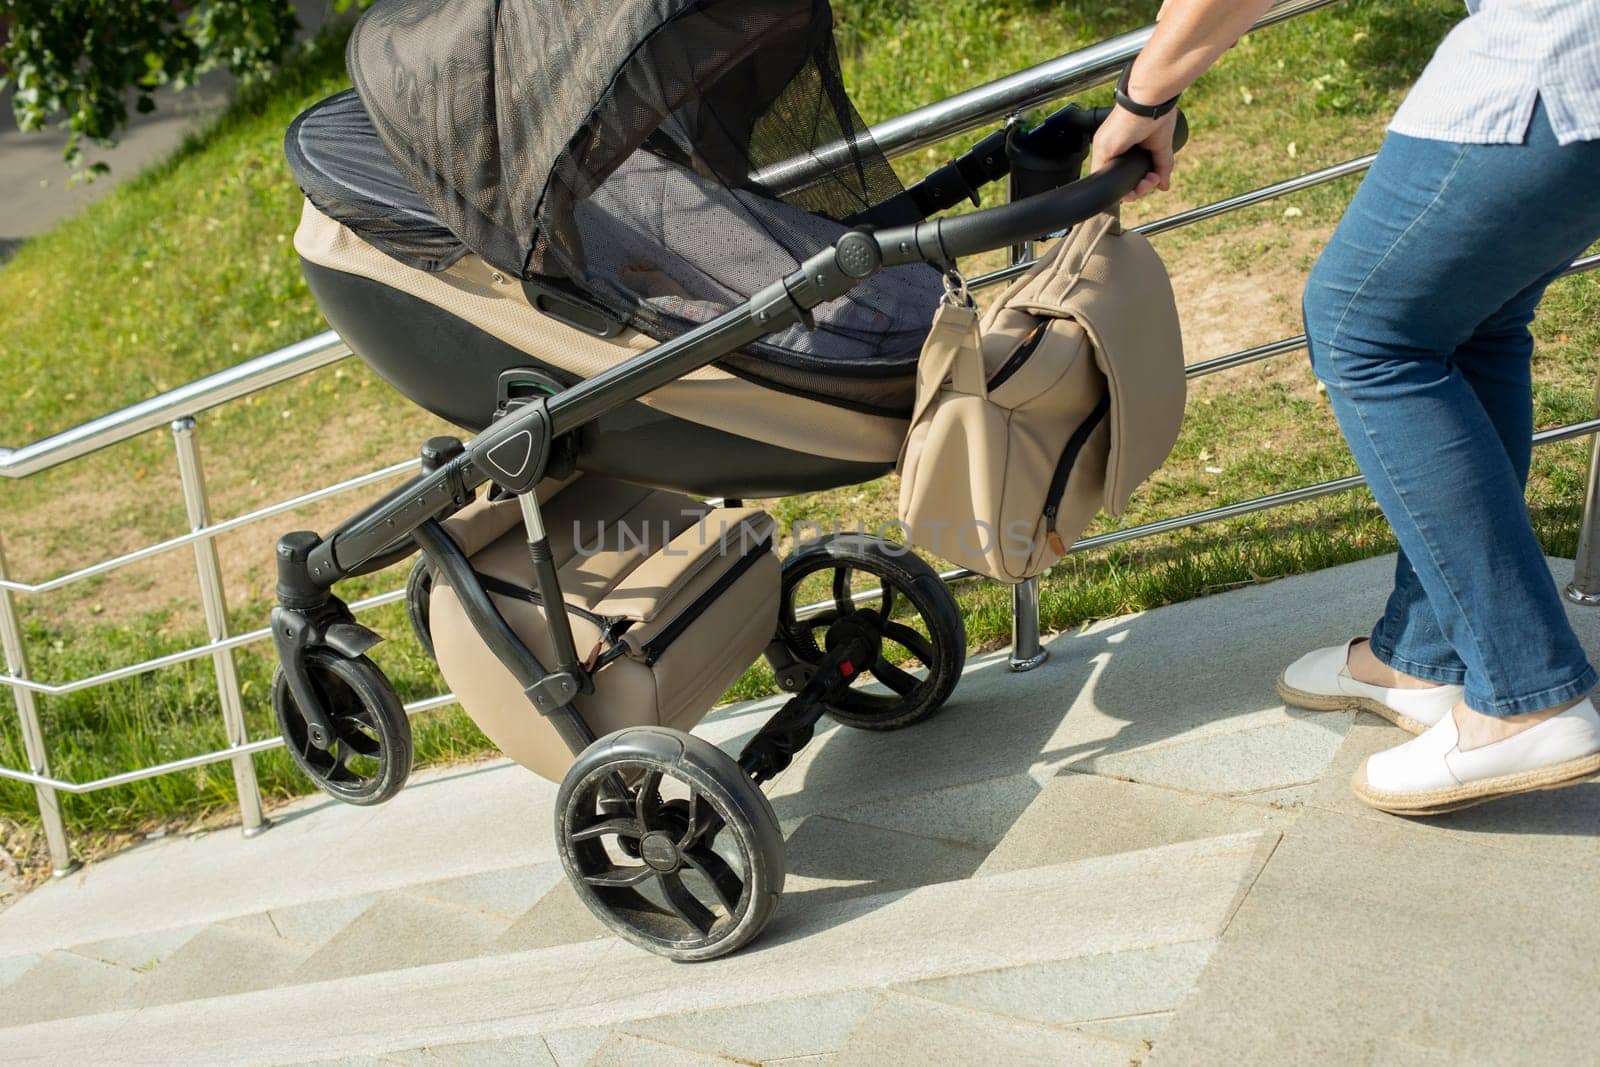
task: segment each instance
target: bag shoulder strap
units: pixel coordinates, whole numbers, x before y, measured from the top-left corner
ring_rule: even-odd
[[[979,314],[976,308],[943,302],[936,312],[932,326],[919,357],[917,379],[917,398],[911,421],[913,425],[921,420],[947,380],[959,392],[986,398],[987,390],[978,326]]]

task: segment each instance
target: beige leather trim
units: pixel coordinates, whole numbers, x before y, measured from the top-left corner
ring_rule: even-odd
[[[663,605],[684,596],[700,574],[711,564],[727,554],[737,557],[755,548],[772,536],[775,524],[766,512],[753,508],[713,510],[699,523],[678,534],[659,552],[647,558],[616,585],[597,607],[601,614],[626,616],[647,623],[654,621]]]
[[[468,557],[474,556],[521,521],[520,505],[513,499],[492,501],[485,494],[442,523],[444,529]],[[543,504],[582,475],[576,473],[564,479],[549,478],[534,486],[535,498]]]
[[[368,244],[343,225],[319,212],[307,201],[294,240],[296,251],[309,262],[376,281],[434,304],[519,349],[587,378],[655,346],[655,341],[635,331],[625,331],[613,339],[598,338],[549,319],[531,306],[518,279],[495,270],[480,258],[469,253],[443,272],[431,273],[408,267]],[[642,400],[666,413],[750,439],[842,460],[870,463],[893,463],[907,425],[901,420],[860,413],[768,389],[709,366],[668,384]]]
[[[462,706],[488,738],[509,757],[543,777],[558,782],[574,759],[549,719],[537,711],[512,674],[477,636],[452,589],[439,583],[434,589],[430,603],[430,626],[441,671]],[[603,679],[604,699],[581,695],[575,700],[582,715],[598,736],[629,726],[658,724],[655,679],[648,667],[625,656],[608,665],[597,677],[597,694]],[[525,602],[496,597],[496,605],[511,626],[543,662],[550,662],[553,652],[540,608]],[[574,635],[581,649],[595,640],[594,630],[581,618],[572,617]]]

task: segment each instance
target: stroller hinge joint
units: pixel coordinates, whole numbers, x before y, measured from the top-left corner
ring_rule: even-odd
[[[465,446],[465,460],[509,492],[520,495],[529,491],[543,478],[552,449],[552,426],[543,398],[511,407],[487,430]],[[463,462],[457,459],[452,466]]]
[[[527,688],[525,692],[541,714],[550,715],[567,705],[581,690],[580,680],[573,674],[563,671],[559,671],[545,676]]]

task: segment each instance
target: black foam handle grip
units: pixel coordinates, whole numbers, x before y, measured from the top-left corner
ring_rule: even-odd
[[[942,264],[952,263],[957,258],[1017,244],[1074,226],[1112,208],[1149,173],[1153,165],[1149,151],[1135,147],[1101,170],[1068,185],[1007,204],[946,219],[938,219],[876,233],[885,266],[922,260]],[[1174,133],[1174,151],[1182,147],[1188,138],[1187,121],[1180,110]]]

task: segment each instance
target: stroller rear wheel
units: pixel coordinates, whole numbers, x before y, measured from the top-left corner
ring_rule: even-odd
[[[953,595],[931,566],[903,546],[861,534],[837,534],[805,545],[783,562],[778,638],[791,654],[804,664],[815,665],[823,659],[826,629],[847,615],[880,633],[884,650],[870,671],[891,693],[883,694],[850,689],[827,709],[830,717],[848,726],[885,731],[910,725],[936,712],[952,693],[964,665],[966,650],[965,625]],[[825,607],[802,617],[800,600],[814,601],[821,597]]]
[[[281,667],[274,673],[272,703],[279,729],[294,763],[324,791],[344,802],[357,805],[376,805],[397,795],[410,774],[414,747],[409,720],[393,687],[380,669],[364,656],[348,658],[328,648],[313,648],[306,652],[305,670],[332,722],[335,740],[327,750],[319,749],[309,741],[309,731]]]
[[[426,654],[432,659],[437,659],[431,634],[430,613],[430,600],[434,577],[433,571],[426,558],[419,556],[408,574],[404,596],[408,617],[415,637]]]
[[[777,821],[764,795],[729,756],[701,738],[662,727],[627,728],[596,741],[578,758],[563,780],[556,804],[556,828],[563,866],[577,893],[593,914],[618,935],[657,954],[683,961],[707,960],[733,952],[759,933],[776,909],[785,877],[784,845]]]

